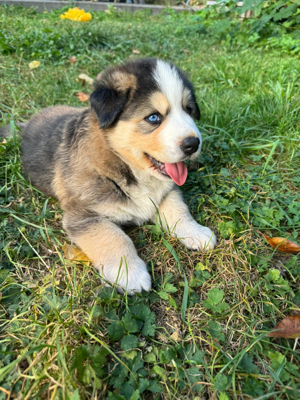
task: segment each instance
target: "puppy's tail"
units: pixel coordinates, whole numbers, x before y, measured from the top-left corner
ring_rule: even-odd
[[[27,125],[27,122],[18,122],[16,123],[10,124],[0,128],[0,138],[8,138],[12,136],[14,131],[15,131],[15,126],[17,126],[21,131],[25,131],[24,130]]]

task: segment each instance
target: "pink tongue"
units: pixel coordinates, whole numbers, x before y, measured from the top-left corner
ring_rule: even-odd
[[[165,168],[167,173],[173,180],[178,186],[180,186],[184,184],[186,180],[188,173],[187,168],[184,162],[179,162],[177,163],[169,164],[165,163]]]

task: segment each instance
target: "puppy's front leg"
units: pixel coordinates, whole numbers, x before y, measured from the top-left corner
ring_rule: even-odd
[[[151,279],[144,261],[139,257],[132,241],[117,225],[106,219],[99,216],[94,216],[90,217],[86,216],[81,218],[77,215],[65,214],[63,224],[70,237],[92,261],[94,265],[104,279],[112,284],[116,283],[131,294],[144,290],[149,291],[151,288]]]
[[[217,239],[213,232],[208,228],[200,225],[194,220],[189,211],[187,206],[183,201],[182,196],[179,190],[173,189],[168,195],[161,204],[159,208],[159,213],[164,229],[169,229],[171,233],[179,239],[186,247],[195,250],[204,249],[213,249],[217,242]]]

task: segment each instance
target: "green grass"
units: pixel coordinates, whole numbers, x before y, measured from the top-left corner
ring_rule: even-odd
[[[81,72],[94,77],[106,67],[129,58],[155,56],[170,60],[187,72],[194,83],[202,114],[199,126],[204,136],[204,148],[199,161],[190,166],[188,181],[183,187],[184,195],[196,220],[211,227],[219,237],[217,249],[206,253],[188,251],[175,239],[162,232],[159,226],[147,226],[129,231],[141,256],[147,263],[153,279],[152,293],[130,297],[118,295],[115,290],[103,287],[96,271],[89,265],[72,263],[64,258],[62,246],[68,240],[61,226],[61,213],[58,203],[42,195],[23,178],[18,136],[0,144],[0,327],[0,399],[162,399],[298,399],[300,395],[299,349],[297,340],[275,339],[265,336],[282,317],[300,312],[299,257],[275,252],[257,231],[273,236],[283,236],[299,242],[300,212],[299,176],[300,172],[299,128],[300,112],[300,60],[284,54],[245,47],[233,47],[202,34],[196,23],[173,14],[153,17],[144,13],[129,14],[95,13],[91,22],[83,24],[60,20],[61,11],[39,14],[31,10],[0,6],[0,110],[3,125],[13,120],[26,121],[41,108],[56,104],[81,105],[74,95],[79,91],[90,92],[91,86],[82,87],[76,79]],[[28,63],[39,59],[40,67],[30,70]],[[67,58],[75,54],[78,62],[73,66]],[[131,51],[135,48],[141,52],[137,55]]]

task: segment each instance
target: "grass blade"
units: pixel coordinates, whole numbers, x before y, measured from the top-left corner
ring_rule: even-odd
[[[182,321],[185,321],[185,316],[187,308],[188,296],[188,282],[186,277],[184,273],[184,279],[185,283],[184,286],[183,301],[182,299],[181,315]]]

